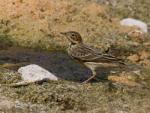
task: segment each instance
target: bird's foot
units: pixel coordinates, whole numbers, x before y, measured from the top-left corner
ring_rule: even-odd
[[[98,81],[99,81],[101,80],[97,77],[96,77],[94,78],[93,79],[93,80]]]
[[[86,80],[81,83],[82,84],[87,84],[89,82]]]
[[[86,80],[82,82],[82,84],[86,84],[87,83],[91,80],[95,78],[95,75],[92,75],[91,77]]]
[[[90,80],[86,80],[82,82],[82,84],[86,84],[89,83]],[[93,80],[98,81],[100,80],[97,78],[93,78]]]

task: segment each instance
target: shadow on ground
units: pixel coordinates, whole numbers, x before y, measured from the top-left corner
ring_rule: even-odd
[[[29,49],[11,48],[10,48],[6,50],[0,50],[0,63],[1,65],[8,64],[22,64],[16,68],[14,69],[16,70],[21,66],[23,66],[29,64],[35,64],[39,65],[44,68],[48,70],[54,74],[61,79],[72,81],[79,82],[86,80],[91,74],[91,71],[83,65],[77,61],[75,60],[74,60],[65,53],[61,51],[49,52],[45,52],[37,51]],[[116,70],[117,68],[116,69],[112,68],[101,68],[97,69],[97,81],[106,79],[111,70]],[[94,80],[93,80],[94,82],[96,81]]]

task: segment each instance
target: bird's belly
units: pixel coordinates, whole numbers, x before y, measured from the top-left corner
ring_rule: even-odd
[[[91,68],[92,66],[92,68],[103,67],[117,67],[118,65],[114,63],[107,63],[93,62],[86,62],[84,63],[87,67]]]

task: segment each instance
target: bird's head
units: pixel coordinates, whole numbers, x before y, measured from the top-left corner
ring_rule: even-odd
[[[66,36],[67,39],[73,44],[75,44],[82,43],[82,39],[80,34],[77,32],[73,31],[70,31],[66,32],[61,32],[62,35]]]

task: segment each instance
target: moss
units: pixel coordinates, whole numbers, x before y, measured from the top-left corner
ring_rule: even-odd
[[[105,82],[91,83],[83,85],[79,83],[70,82],[68,81],[61,80],[59,81],[53,81],[45,82],[41,84],[32,84],[27,86],[15,87],[17,88],[11,87],[4,87],[2,88],[3,92],[3,95],[25,102],[30,102],[34,104],[41,104],[47,107],[47,109],[50,113],[56,111],[65,112],[70,111],[75,112],[79,112],[95,111],[95,110],[99,112],[109,112],[110,108],[112,112],[123,110],[130,112],[131,111],[137,112],[140,111],[140,112],[144,110],[146,113],[148,110],[148,106],[149,100],[146,98],[150,98],[149,95],[149,90],[142,87],[130,87],[122,85],[116,84],[106,81]],[[0,78],[1,76],[0,82],[8,84],[16,82],[20,80],[21,79],[17,77],[18,75],[9,71],[9,70],[0,69],[3,74],[3,77],[1,74]],[[37,109],[39,109],[39,110],[43,109],[42,107]],[[21,111],[24,111],[23,107]],[[8,73],[12,73],[13,74],[8,74]],[[54,111],[51,110],[53,109]]]
[[[0,33],[0,46],[1,50],[3,48],[11,47],[13,44],[13,43],[8,35],[3,33]]]
[[[142,77],[141,75],[140,77],[141,79],[146,82],[148,88],[150,84],[150,66],[146,66],[143,71]]]
[[[1,32],[10,36],[13,41],[13,43],[15,43],[19,44],[19,46],[38,49],[47,50],[62,50],[67,43],[66,40],[62,39],[59,33],[60,31],[67,30],[76,30],[80,32],[84,38],[85,42],[91,43],[92,44],[96,46],[100,49],[99,45],[100,46],[101,46],[107,50],[106,44],[104,44],[104,39],[110,41],[106,42],[111,45],[111,44],[116,42],[118,39],[122,39],[123,37],[118,32],[120,28],[119,24],[119,20],[126,17],[131,17],[139,19],[149,23],[149,17],[150,17],[149,13],[150,7],[149,9],[150,2],[147,0],[134,0],[130,1],[130,0],[125,1],[121,0],[106,1],[102,0],[97,2],[99,5],[94,6],[95,8],[91,10],[97,15],[99,13],[99,9],[101,12],[101,6],[102,8],[102,15],[94,16],[89,12],[85,13],[84,9],[90,9],[91,7],[90,3],[96,2],[95,0],[88,0],[88,3],[86,0],[80,1],[70,1],[68,6],[66,1],[57,0],[58,3],[63,3],[64,12],[58,11],[54,9],[55,13],[50,16],[45,13],[44,14],[45,19],[44,17],[43,19],[37,17],[37,20],[30,18],[27,17],[32,15],[21,12],[19,12],[24,14],[25,15],[21,15],[27,19],[22,21],[20,21],[17,17],[17,23],[15,19],[9,20],[5,19],[1,20],[0,25]],[[37,14],[42,15],[43,15],[43,13],[37,11]],[[70,23],[69,21],[68,23],[66,18],[70,18]],[[52,11],[49,8],[44,11],[45,12],[48,10]],[[23,3],[19,5],[22,8]],[[54,7],[58,6],[54,3]],[[116,21],[111,21],[116,18]],[[66,14],[65,15],[62,13],[66,12]],[[82,4],[83,6],[79,5]]]
[[[150,1],[148,0],[134,0],[130,1],[130,0],[125,1],[121,0],[114,0],[117,1],[115,6],[112,5],[110,8],[110,11],[113,16],[117,16],[121,18],[125,18],[130,17],[142,20],[148,22],[149,22],[150,14],[149,16],[150,9],[149,4],[150,6]]]
[[[5,69],[0,67],[0,84],[9,84],[17,82],[22,79],[20,77],[16,72],[15,72]]]

